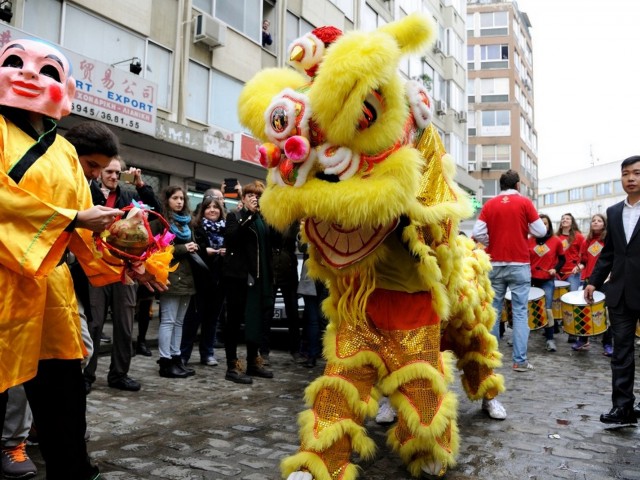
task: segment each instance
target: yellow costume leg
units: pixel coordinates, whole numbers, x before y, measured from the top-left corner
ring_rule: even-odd
[[[458,246],[466,250],[463,260],[460,264],[460,270],[452,274],[452,289],[451,314],[442,338],[442,348],[452,350],[458,359],[457,366],[463,373],[461,380],[467,396],[472,400],[484,399],[491,400],[504,390],[504,377],[494,373],[494,369],[500,366],[502,356],[498,350],[497,340],[490,332],[496,318],[495,312],[492,306],[493,293],[487,273],[490,268],[489,259],[484,252],[470,248],[472,244],[461,239]]]
[[[449,354],[439,354],[439,324],[435,327],[424,327],[408,332],[403,332],[401,341],[406,344],[418,340],[425,347],[411,355],[402,355],[396,358],[402,364],[380,383],[380,390],[390,396],[391,403],[398,410],[398,422],[388,433],[388,443],[399,454],[413,476],[419,477],[423,471],[433,471],[432,465],[438,465],[434,473],[442,476],[449,467],[454,465],[459,445],[458,429],[456,424],[457,408],[457,399],[453,393],[447,391],[447,386],[452,380]],[[399,335],[400,331],[393,331],[391,335]]]
[[[377,382],[379,374],[378,369],[384,367],[378,356],[366,347],[366,339],[355,328],[347,327],[345,322],[340,332],[336,335],[334,325],[330,324],[324,338],[325,354],[328,360],[324,375],[310,384],[305,393],[305,401],[313,407],[299,415],[301,447],[298,453],[283,460],[281,467],[284,478],[293,472],[303,470],[310,472],[315,480],[354,480],[357,476],[357,467],[350,462],[352,451],[357,452],[362,458],[369,458],[373,456],[376,444],[367,436],[363,423],[365,417],[373,415],[377,409],[377,401],[371,396],[372,388]],[[349,339],[348,344],[353,353],[339,359],[337,354],[341,353],[338,338]]]

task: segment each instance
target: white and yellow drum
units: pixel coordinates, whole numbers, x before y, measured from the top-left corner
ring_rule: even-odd
[[[568,292],[561,297],[562,309],[563,330],[570,335],[581,336],[593,336],[601,334],[605,332],[607,328],[605,300],[604,292],[594,291],[593,295],[594,303],[588,305],[584,298],[584,291],[580,290],[578,291]]]
[[[544,292],[542,289],[535,287],[531,287],[529,291],[528,300],[528,322],[530,330],[536,330],[542,328],[547,325],[548,321],[546,314]],[[507,290],[505,294],[505,306],[504,311],[509,325],[512,325],[512,306],[511,302],[512,298],[511,291]]]
[[[570,283],[566,281],[558,280],[554,280],[555,285],[552,306],[553,313],[554,319],[562,320],[562,309],[561,298],[564,294],[569,292],[570,288]]]

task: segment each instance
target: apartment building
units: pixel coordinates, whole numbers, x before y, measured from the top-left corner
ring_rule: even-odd
[[[519,173],[521,180],[521,193],[533,199],[537,198],[538,182],[537,135],[534,123],[533,64],[532,40],[530,32],[531,24],[526,13],[520,11],[516,2],[508,0],[467,0],[467,66],[468,76],[467,91],[469,107],[467,118],[469,144],[468,161],[470,173],[482,182],[482,194],[483,202],[499,193],[499,178],[503,172],[511,168]]]
[[[59,45],[71,59],[78,86],[72,114],[60,122],[61,131],[87,118],[105,122],[119,135],[123,148],[123,158],[129,164],[143,169],[146,181],[159,189],[170,184],[184,185],[195,203],[207,187],[220,185],[224,178],[235,177],[242,183],[255,179],[264,179],[266,173],[257,160],[258,141],[246,133],[237,118],[236,103],[243,84],[262,68],[286,66],[289,42],[318,26],[333,25],[347,31],[354,29],[370,30],[415,11],[431,14],[438,26],[438,40],[432,50],[408,59],[401,69],[405,77],[424,81],[436,101],[437,109],[434,122],[458,166],[457,182],[468,192],[476,194],[480,182],[467,174],[467,164],[465,32],[466,0],[135,0],[11,0],[0,1],[0,44],[25,36],[32,36]],[[263,20],[269,20],[273,43],[263,46],[261,33]]]

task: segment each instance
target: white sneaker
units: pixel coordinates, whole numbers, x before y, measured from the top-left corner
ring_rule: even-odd
[[[303,472],[297,471],[299,472],[294,472],[290,474],[287,478],[287,480],[313,480],[313,476],[308,472]]]
[[[375,419],[376,423],[381,424],[386,424],[393,423],[396,418],[396,412],[390,404],[387,397],[382,397],[379,403],[379,408]]]
[[[550,352],[556,352],[557,348],[556,347],[555,341],[552,339],[546,341],[546,350]]]
[[[426,464],[421,467],[421,470],[430,478],[441,478],[445,475],[447,468],[439,460],[435,459],[431,459]]]
[[[482,410],[487,412],[490,417],[497,420],[504,420],[507,416],[506,410],[502,404],[495,398],[490,400],[483,399],[482,406]]]

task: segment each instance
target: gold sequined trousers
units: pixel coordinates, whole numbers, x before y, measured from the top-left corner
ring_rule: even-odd
[[[453,465],[458,446],[458,436],[456,424],[456,397],[446,389],[451,380],[446,355],[440,353],[440,321],[431,307],[431,296],[427,293],[412,294],[376,290],[369,299],[366,323],[360,324],[342,320],[338,326],[332,321],[325,336],[325,355],[328,362],[323,376],[313,382],[306,391],[306,400],[313,408],[302,413],[300,419],[302,444],[299,452],[282,463],[285,476],[293,471],[308,470],[316,480],[353,480],[358,474],[350,459],[354,451],[364,458],[371,457],[375,451],[375,443],[367,437],[363,424],[365,417],[376,415],[380,393],[387,395],[399,414],[397,424],[388,432],[388,442],[404,461],[413,475],[418,476],[426,462],[437,460],[444,466]]]

